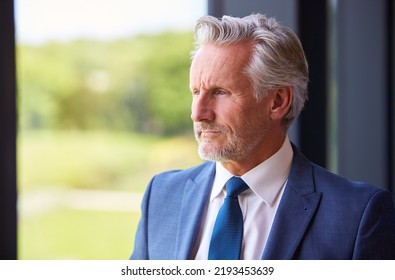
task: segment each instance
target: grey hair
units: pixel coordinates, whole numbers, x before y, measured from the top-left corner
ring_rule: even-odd
[[[231,45],[246,41],[251,41],[254,47],[251,59],[244,72],[251,80],[254,90],[256,99],[260,100],[268,94],[268,90],[281,86],[292,86],[293,90],[293,98],[291,108],[284,118],[285,127],[288,128],[301,111],[307,98],[308,70],[308,64],[300,41],[294,32],[287,27],[281,25],[273,18],[268,18],[264,15],[260,14],[254,14],[242,18],[223,16],[221,20],[211,16],[203,16],[197,22],[195,29],[195,47],[191,54],[192,60],[202,45],[209,44],[221,46]]]

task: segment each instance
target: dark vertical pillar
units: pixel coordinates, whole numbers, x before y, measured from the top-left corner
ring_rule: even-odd
[[[208,0],[208,14],[215,17],[221,17],[223,14],[224,7],[223,6],[224,3],[222,2],[225,0]]]
[[[298,7],[299,35],[306,54],[309,65],[309,78],[310,80],[308,89],[309,93],[309,99],[301,115],[300,122],[300,130],[301,150],[312,161],[322,166],[327,166],[327,124],[326,120],[327,108],[327,63],[326,59],[327,49],[327,14],[326,1],[306,0],[299,0]]]
[[[337,43],[338,61],[337,65],[338,113],[338,173],[352,180],[365,181],[384,188],[388,188],[389,144],[390,135],[389,128],[389,109],[388,101],[389,84],[388,77],[389,60],[388,39],[387,0],[342,0],[337,2]]]
[[[17,259],[17,217],[16,194],[16,109],[15,48],[14,8],[14,0],[4,0],[0,2],[0,259]]]
[[[389,188],[395,195],[395,4],[393,0],[387,0],[387,11],[388,41],[387,45],[388,61],[388,73],[387,77],[388,83],[388,121],[389,119],[388,126],[389,135],[388,140],[388,182]]]

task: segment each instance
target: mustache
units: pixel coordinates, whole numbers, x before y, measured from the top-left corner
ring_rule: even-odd
[[[194,125],[194,129],[195,133],[199,133],[206,130],[221,132],[228,132],[228,130],[223,126],[210,123],[195,123]]]

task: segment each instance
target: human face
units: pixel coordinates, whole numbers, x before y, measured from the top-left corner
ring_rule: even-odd
[[[268,103],[266,97],[259,101],[255,99],[252,85],[250,80],[243,72],[249,61],[253,45],[247,42],[229,46],[223,46],[203,45],[193,59],[190,72],[190,86],[193,96],[191,117],[194,123],[194,130],[196,139],[199,145],[199,154],[202,159],[223,162],[242,162],[246,160],[254,160],[264,148],[266,131],[269,124]]]

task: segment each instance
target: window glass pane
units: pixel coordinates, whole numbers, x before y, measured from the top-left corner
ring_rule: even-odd
[[[141,1],[119,0],[16,0],[16,9],[19,122],[18,145],[18,173],[19,211],[18,254],[20,259],[127,259],[132,251],[134,234],[138,219],[141,196],[149,180],[155,173],[172,168],[183,168],[199,162],[193,137],[190,116],[190,95],[188,87],[189,55],[193,42],[193,27],[197,18],[206,13],[206,1],[186,0],[147,0]]]

